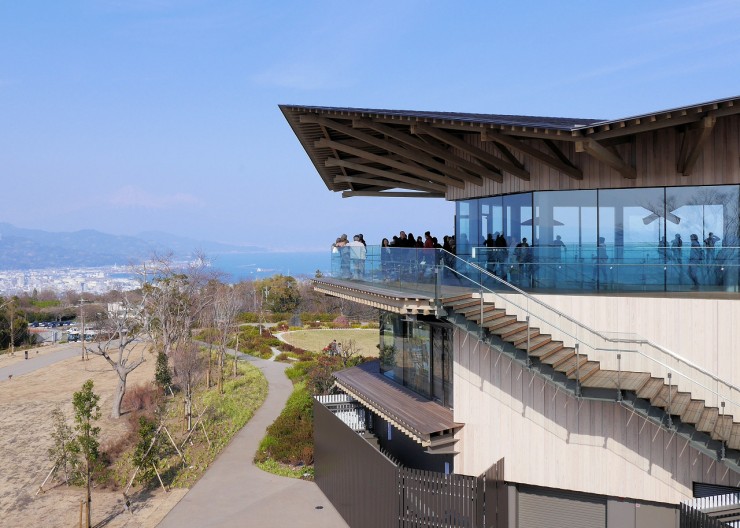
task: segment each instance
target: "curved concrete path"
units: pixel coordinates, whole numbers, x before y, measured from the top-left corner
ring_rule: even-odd
[[[164,528],[205,527],[303,527],[307,528],[346,527],[346,523],[314,482],[278,476],[264,472],[255,466],[252,460],[266,429],[281,412],[292,390],[292,384],[283,372],[288,365],[241,354],[239,359],[249,361],[262,370],[269,383],[268,395],[264,403],[247,424],[236,436],[196,484],[170,512],[157,527]]]

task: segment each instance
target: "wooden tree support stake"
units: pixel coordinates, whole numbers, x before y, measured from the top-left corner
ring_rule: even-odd
[[[57,465],[54,465],[42,483],[39,487],[35,495],[36,496],[41,492],[43,491],[43,487],[55,471],[57,469]]]

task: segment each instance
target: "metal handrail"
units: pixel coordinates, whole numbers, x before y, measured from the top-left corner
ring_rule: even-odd
[[[475,263],[467,261],[444,250],[439,250],[490,278],[494,279],[508,288],[515,291],[529,300],[562,317],[583,329],[608,342],[634,344],[645,344],[653,347],[679,362],[684,364],[730,389],[740,392],[740,388],[722,379],[680,355],[646,339],[624,338],[615,338],[609,337],[553,307],[497,276]],[[638,351],[637,353],[659,364],[667,369],[676,371],[679,375],[713,393],[720,396],[710,388],[665,364],[656,358],[650,357]],[[442,263],[443,266],[457,274],[462,274]],[[524,307],[519,307],[529,314],[532,314],[531,309]],[[472,282],[485,287],[469,277],[465,277]],[[573,335],[569,336],[578,341],[582,340]],[[596,350],[607,350],[598,348]]]

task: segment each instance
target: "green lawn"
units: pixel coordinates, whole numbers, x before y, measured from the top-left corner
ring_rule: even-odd
[[[345,342],[351,339],[355,341],[360,350],[361,355],[369,357],[378,357],[379,329],[319,329],[317,330],[302,330],[287,332],[281,334],[285,341],[292,345],[314,352],[320,352],[325,347],[335,338],[339,344]]]

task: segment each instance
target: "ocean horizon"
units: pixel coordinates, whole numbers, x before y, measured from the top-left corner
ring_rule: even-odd
[[[326,251],[272,252],[238,253],[218,254],[210,256],[212,267],[228,275],[227,279],[231,282],[253,279],[260,279],[279,274],[297,277],[304,276],[311,277],[315,276],[317,269],[326,274],[331,270],[331,253]]]

